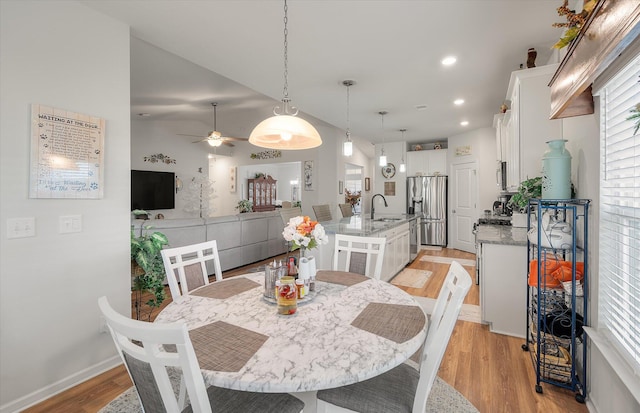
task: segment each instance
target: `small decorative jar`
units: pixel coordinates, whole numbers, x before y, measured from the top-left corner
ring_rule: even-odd
[[[285,315],[291,315],[296,313],[297,309],[297,291],[294,278],[293,277],[285,276],[276,282],[277,308],[278,314]]]

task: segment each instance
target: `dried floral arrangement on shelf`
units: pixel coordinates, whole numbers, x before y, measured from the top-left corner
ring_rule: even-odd
[[[551,26],[561,28],[567,28],[560,40],[552,48],[562,49],[571,43],[578,35],[598,1],[599,0],[591,0],[585,1],[582,10],[578,13],[568,8],[568,0],[564,0],[563,5],[557,8],[558,16],[566,16],[567,23],[555,23]]]

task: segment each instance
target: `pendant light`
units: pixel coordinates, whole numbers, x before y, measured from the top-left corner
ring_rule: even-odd
[[[320,136],[316,129],[308,122],[300,118],[296,117],[298,110],[295,106],[290,105],[290,99],[288,95],[288,31],[287,27],[288,21],[288,8],[286,0],[284,2],[284,85],[283,92],[282,107],[276,106],[273,111],[274,115],[259,123],[252,131],[249,138],[249,142],[254,145],[265,148],[285,150],[295,150],[315,148],[321,145],[322,141]]]
[[[389,112],[385,111],[380,111],[379,113],[381,116],[382,123],[383,137],[382,145],[381,150],[381,154],[379,160],[379,165],[382,166],[386,166],[387,164],[387,158],[385,154],[384,147],[384,116]]]
[[[402,152],[402,158],[401,163],[399,168],[399,172],[402,173],[406,172],[406,167],[404,159],[404,149]],[[407,130],[405,129],[400,129],[400,130],[402,133],[402,141],[406,148],[406,144],[404,140],[404,132]]]
[[[344,80],[342,84],[346,86],[347,94],[347,120],[346,139],[343,143],[343,155],[347,157],[351,157],[353,153],[353,142],[351,141],[350,126],[350,114],[349,110],[350,102],[350,87],[356,83],[351,80]]]

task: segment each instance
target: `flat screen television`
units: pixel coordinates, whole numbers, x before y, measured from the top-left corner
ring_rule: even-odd
[[[164,209],[175,209],[175,174],[171,172],[143,171],[144,170],[131,170],[131,209],[153,210]]]

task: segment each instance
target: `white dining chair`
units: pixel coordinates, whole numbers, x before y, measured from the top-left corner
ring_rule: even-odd
[[[98,304],[118,351],[134,385],[139,401],[144,412],[182,412],[188,406],[195,413],[243,413],[252,412],[295,413],[301,412],[305,405],[302,401],[288,394],[276,393],[257,393],[214,387],[206,387],[185,322],[179,322],[170,324],[150,323],[131,319],[120,314],[111,307],[106,297],[99,297]],[[167,368],[175,368],[181,374],[181,385],[177,396],[174,392]],[[185,406],[187,395],[190,405]]]
[[[323,205],[313,205],[312,208],[316,217],[316,220],[320,222],[328,221],[332,221],[332,216],[331,209],[330,205],[326,204],[321,204]]]
[[[222,280],[222,274],[217,246],[217,242],[214,240],[180,247],[163,249],[161,252],[162,256],[168,283],[173,300],[178,301],[182,296],[199,287],[209,284],[209,280],[207,266],[207,262],[212,262],[217,282]]]
[[[381,275],[386,242],[386,238],[382,237],[364,237],[340,234],[336,234],[335,239],[332,270],[336,270],[353,272],[368,276],[379,280]]]
[[[457,262],[453,261],[437,299],[433,312],[430,317],[429,326],[420,360],[419,371],[406,362],[395,368],[371,379],[346,386],[317,392],[317,413],[367,412],[424,413],[427,405],[427,400],[449,341],[464,300],[472,284],[471,278],[465,269]]]

